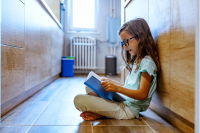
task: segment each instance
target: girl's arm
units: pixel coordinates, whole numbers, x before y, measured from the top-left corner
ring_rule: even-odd
[[[146,72],[142,72],[141,77],[140,85],[140,89],[137,90],[133,90],[125,88],[121,86],[119,86],[109,81],[105,81],[104,83],[104,81],[101,83],[105,90],[107,91],[118,92],[123,94],[131,98],[139,100],[144,100],[146,99],[148,95],[151,82],[153,78],[153,76],[151,76]]]

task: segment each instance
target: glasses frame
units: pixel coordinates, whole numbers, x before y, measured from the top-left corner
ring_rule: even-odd
[[[122,47],[125,45],[127,48],[129,45],[129,40],[132,40],[130,39],[137,37],[135,36],[132,37],[121,42]],[[125,44],[128,43],[128,45]],[[127,42],[124,42],[125,41]]]

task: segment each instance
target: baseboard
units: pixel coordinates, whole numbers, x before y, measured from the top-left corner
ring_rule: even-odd
[[[1,105],[1,116],[2,116],[12,109],[19,104],[24,101],[28,98],[33,95],[46,86],[55,80],[59,77],[59,74],[56,75],[50,78],[36,86],[30,89],[25,92],[22,93],[16,97],[12,99]]]
[[[111,76],[109,75],[105,75],[105,73],[95,73],[101,77],[108,77],[106,78],[113,77],[117,77],[121,78],[121,75],[119,74]],[[89,74],[87,73],[74,73],[75,76],[83,75],[87,76]]]
[[[96,73],[100,73],[105,74],[105,68],[98,67],[97,69],[93,70],[85,70],[79,69],[81,70],[77,69],[74,69],[74,73],[78,73],[76,74],[83,73],[87,73],[87,74],[91,71],[95,72]],[[116,69],[116,73],[119,74],[120,74],[120,69]]]
[[[150,105],[150,109],[154,110],[156,112],[164,118],[170,122],[181,130],[186,133],[194,133],[194,124],[184,118],[179,115],[175,113],[169,109],[153,100],[152,100]]]

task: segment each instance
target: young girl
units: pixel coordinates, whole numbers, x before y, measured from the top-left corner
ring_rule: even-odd
[[[125,63],[125,66],[129,73],[125,81],[125,85],[115,81],[106,78],[102,78],[101,84],[107,92],[108,91],[117,92],[125,95],[126,101],[122,102],[118,102],[112,101],[99,97],[97,94],[87,87],[86,86],[86,91],[88,95],[78,95],[74,98],[74,102],[75,106],[78,110],[82,112],[80,115],[84,120],[93,120],[101,118],[106,117],[117,119],[126,119],[139,118],[139,112],[147,110],[150,104],[153,95],[157,86],[157,75],[160,70],[160,66],[157,48],[152,36],[150,29],[146,21],[141,18],[137,18],[139,19],[132,20],[124,24],[119,30],[119,34],[122,40],[121,45],[122,43],[122,57]]]

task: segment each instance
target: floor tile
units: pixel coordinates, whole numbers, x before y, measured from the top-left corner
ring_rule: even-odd
[[[94,126],[93,129],[93,133],[156,133],[148,126]]]
[[[35,126],[31,127],[31,128],[28,133],[92,133],[92,127],[90,126]]]
[[[78,94],[86,94],[84,82],[87,75],[82,75],[69,78],[60,78],[56,80],[50,84],[30,98],[10,111],[1,118],[2,122],[1,123],[0,132],[5,133],[40,133],[78,133],[112,133],[110,132],[119,133],[128,133],[132,132],[137,133],[181,133],[183,132],[157,114],[153,111],[149,109],[144,112],[140,112],[140,119],[123,120],[107,119],[102,119],[91,121],[84,121],[80,116],[81,112],[76,109],[73,102],[74,97]],[[112,79],[118,80],[118,77],[108,77]]]
[[[162,125],[169,126],[172,124],[170,123],[161,117],[151,110],[149,109],[148,109],[144,112],[140,112],[140,118],[145,121],[148,125],[152,126],[153,125]]]
[[[151,126],[152,129],[157,133],[185,133],[182,131],[176,127],[172,126]]]
[[[80,117],[80,113],[82,113],[76,109],[72,101],[70,102],[51,102],[49,105],[37,120],[34,124],[35,125],[69,125],[69,126],[74,125],[91,125],[91,122],[93,121],[85,121]]]
[[[60,89],[67,83],[68,79],[69,78],[60,78],[56,80],[52,82],[52,83],[45,87],[41,90],[28,99],[26,100],[33,101],[51,101],[55,96]]]
[[[132,126],[137,125],[135,126],[140,125],[146,125],[146,123],[140,118],[138,119],[123,120],[108,119],[104,119],[96,120],[93,121],[93,126]]]
[[[0,133],[27,133],[30,128],[32,127],[30,126],[0,126]]]
[[[1,118],[1,125],[4,126],[12,126],[31,125],[34,123],[44,110],[47,106],[50,103],[48,102],[42,102],[44,101],[38,102],[30,101],[26,101],[24,102],[13,110],[5,115]]]
[[[77,83],[76,84],[69,82],[71,83],[69,83],[59,91],[53,99],[53,101],[73,101],[75,96],[79,94],[86,94],[85,88],[85,84],[84,86],[83,82]]]

